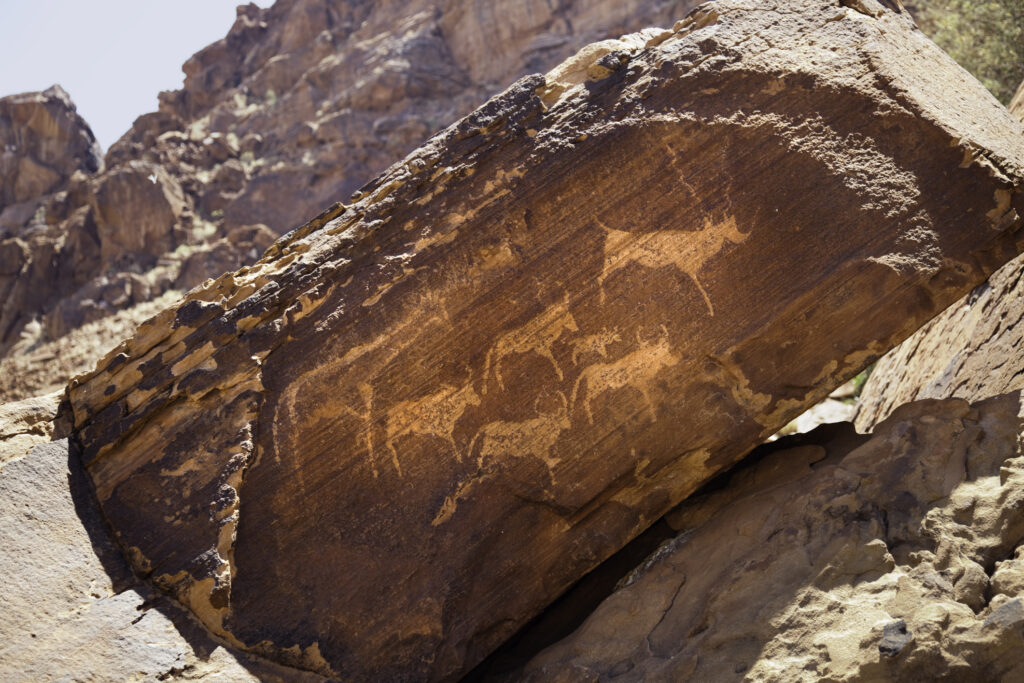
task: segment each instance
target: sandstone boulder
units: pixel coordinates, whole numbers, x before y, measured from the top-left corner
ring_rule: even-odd
[[[103,262],[110,265],[127,255],[156,257],[174,248],[174,227],[186,205],[179,183],[158,165],[141,162],[132,162],[105,175],[97,184],[90,202],[95,215]]]
[[[528,681],[829,681],[1020,680],[1024,674],[1020,652],[1024,644],[1024,516],[1022,512],[1024,405],[1018,392],[971,405],[958,399],[920,401],[899,407],[870,437],[856,434],[850,424],[834,425],[763,447],[709,493],[689,499],[665,518],[676,534],[626,578],[574,633],[534,657],[521,673],[507,678]]]
[[[136,570],[188,606],[220,638],[281,662],[349,680],[447,679],[467,670],[571,584],[714,475],[986,277],[1018,251],[1024,147],[1020,124],[917,30],[905,13],[874,4],[804,0],[774,11],[725,0],[704,7],[671,30],[652,30],[591,46],[547,75],[526,77],[361,189],[349,207],[337,205],[271,247],[259,263],[205,284],[152,320],[68,389],[75,439],[104,513]]]

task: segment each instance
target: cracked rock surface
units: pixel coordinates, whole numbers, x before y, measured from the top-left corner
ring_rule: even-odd
[[[447,680],[469,669],[569,586],[724,468],[974,286],[1020,250],[1024,145],[1020,124],[890,5],[804,0],[769,6],[725,0],[705,6],[670,30],[653,29],[589,46],[545,76],[528,76],[434,138],[353,196],[277,242],[258,263],[206,283],[150,321],[68,389],[73,435],[105,516],[135,570],[178,600],[224,641],[284,664],[347,680]]]
[[[574,633],[536,656],[517,679],[528,681],[825,681],[1020,680],[1024,675],[1024,511],[1024,406],[1018,391],[971,405],[960,399],[925,400],[901,406],[869,436],[855,434],[851,424],[830,425],[762,448],[709,492],[687,500],[665,518],[678,533],[627,578]]]

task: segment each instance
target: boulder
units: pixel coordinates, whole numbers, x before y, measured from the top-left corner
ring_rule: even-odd
[[[132,162],[106,174],[97,182],[90,201],[95,215],[103,263],[114,264],[126,255],[149,256],[151,260],[175,247],[174,227],[186,206],[181,187],[161,166],[144,162]]]
[[[90,128],[77,113],[75,106],[66,92],[57,84],[44,91],[27,93],[0,98],[0,212],[10,205],[37,199],[62,188],[76,170],[92,173],[102,169],[102,152]]]
[[[109,534],[78,459],[69,453],[67,440],[49,443],[54,427],[52,423],[60,394],[0,405],[0,549],[0,566],[4,588],[0,595],[0,680],[52,680],[99,681],[124,680],[167,681],[209,679],[237,681],[295,681],[317,683],[321,677],[260,662],[217,643],[177,605],[134,577]]]
[[[917,399],[957,397],[970,401],[977,401],[994,395],[1024,389],[1024,254],[1001,267],[991,277],[880,359],[863,387],[855,419],[858,428],[866,432],[890,414],[897,406]],[[1024,121],[1024,83],[1010,109],[1020,120]]]
[[[1024,451],[1019,437],[1024,429],[1024,403],[1017,392],[970,405],[961,399],[927,400],[902,405],[869,436],[855,434],[851,424],[833,425],[762,447],[707,493],[690,498],[665,518],[675,533],[621,582],[575,631],[531,659],[523,669],[490,680],[551,681],[644,681],[657,680],[803,682],[829,681],[1020,680],[1024,675],[1020,652],[1024,644]]]
[[[716,474],[977,284],[1020,249],[1024,144],[1019,123],[918,31],[905,13],[877,3],[801,0],[776,11],[726,0],[706,6],[669,30],[651,30],[590,46],[546,75],[526,77],[364,187],[348,207],[337,205],[272,246],[259,263],[204,284],[150,321],[68,389],[73,436],[106,517],[135,569],[186,605],[221,639],[283,663],[346,680],[448,680],[466,671],[575,581]]]

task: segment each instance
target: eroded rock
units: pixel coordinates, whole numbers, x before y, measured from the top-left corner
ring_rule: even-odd
[[[998,394],[1024,389],[1024,256],[1019,256],[997,270],[991,277],[879,360],[863,388],[857,409],[856,422],[861,431],[868,431],[900,405],[917,399],[957,397],[974,402]],[[1019,93],[1010,109],[1024,122],[1024,104]]]
[[[763,447],[710,493],[689,499],[665,518],[678,533],[602,602],[580,628],[533,659],[515,680],[606,680],[823,681],[1018,680],[1024,673],[1019,651],[1024,646],[1021,547],[1024,537],[1024,515],[1019,508],[1024,484],[1024,405],[1018,392],[970,405],[958,399],[920,401],[899,407],[870,437],[855,434],[851,425],[833,425]]]
[[[345,679],[444,679],[471,667],[572,583],[698,487],[1017,254],[1024,140],[1018,123],[895,10],[871,12],[810,0],[767,11],[738,1],[709,5],[668,31],[651,30],[592,46],[548,75],[524,78],[363,188],[348,207],[337,205],[271,247],[259,263],[205,284],[146,324],[69,389],[77,440],[103,510],[136,569],[187,605],[221,638],[279,661]]]

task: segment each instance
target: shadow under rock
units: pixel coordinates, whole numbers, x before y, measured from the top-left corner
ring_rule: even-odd
[[[628,583],[633,573],[643,568],[673,542],[679,532],[663,517],[624,547],[581,579],[464,677],[461,683],[505,683],[519,680],[527,663],[543,650],[568,636],[580,626],[600,604],[624,583]],[[825,449],[825,459],[839,456],[854,449],[869,439],[868,435],[858,434],[849,422],[821,424],[811,432],[794,435],[757,446],[734,466],[721,472],[703,484],[688,500],[725,489],[737,472],[748,469],[777,452],[810,445],[821,446]]]

